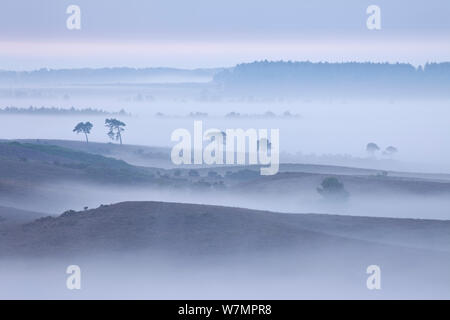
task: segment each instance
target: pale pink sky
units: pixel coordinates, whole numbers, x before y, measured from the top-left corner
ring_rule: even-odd
[[[438,38],[407,38],[403,37],[378,39],[373,37],[361,38],[335,38],[262,40],[210,41],[122,41],[118,42],[110,41],[0,41],[0,69],[9,70],[29,70],[41,68],[65,68],[121,66],[138,67],[155,67],[164,66],[168,67],[193,68],[232,66],[238,63],[266,59],[270,60],[323,61],[335,62],[352,61],[397,62],[407,62],[417,65],[429,62],[450,61],[450,42],[444,42]]]
[[[450,61],[450,0],[413,1],[409,0],[376,0],[381,12],[381,30],[368,30],[366,23],[368,6],[374,4],[373,0],[312,0],[308,1],[292,0],[230,0],[222,1],[200,0],[94,0],[2,0],[0,6],[0,69],[17,70],[27,70],[47,67],[53,68],[107,67],[118,66],[141,67],[155,67],[162,66],[187,68],[231,66],[238,63],[264,59],[275,60],[411,62],[416,65],[428,62]],[[68,30],[66,26],[67,7],[75,2],[81,9],[81,30]]]

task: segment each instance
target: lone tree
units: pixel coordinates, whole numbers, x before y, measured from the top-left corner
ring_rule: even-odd
[[[392,156],[398,152],[398,149],[397,148],[392,146],[388,146],[383,153],[383,155]]]
[[[113,119],[105,119],[105,126],[110,129],[109,130],[107,134],[112,140],[119,140],[121,145],[122,145],[122,138],[121,134],[125,129],[123,128],[127,125],[126,124],[116,119],[111,118]]]
[[[271,144],[270,140],[269,140],[265,138],[262,138],[257,141],[257,151],[259,151],[263,145],[266,147],[266,152],[271,150]]]
[[[380,149],[376,143],[370,142],[372,143],[368,143],[366,147],[366,151],[372,156],[374,156],[375,152],[379,151]]]
[[[343,183],[340,182],[337,178],[333,177],[326,177],[321,183],[321,187],[317,188],[317,192],[323,196],[324,198],[328,200],[339,201],[347,200],[349,196],[349,194],[345,189]]]
[[[81,122],[77,124],[73,130],[73,132],[76,132],[77,134],[81,133],[81,132],[85,134],[86,141],[88,144],[88,135],[93,127],[93,124],[89,122]]]

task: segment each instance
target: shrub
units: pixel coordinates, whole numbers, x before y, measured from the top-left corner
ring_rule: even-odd
[[[198,177],[199,175],[198,171],[193,169],[192,168],[189,172],[189,176],[192,177]]]
[[[341,182],[335,177],[327,177],[321,182],[321,186],[317,189],[318,193],[322,195],[325,199],[330,200],[338,201],[347,200],[349,196],[349,194],[345,189],[344,184]]]

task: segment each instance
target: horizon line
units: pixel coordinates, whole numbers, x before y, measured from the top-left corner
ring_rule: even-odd
[[[449,64],[450,60],[436,61],[428,61],[422,64],[415,64],[411,62],[399,61],[394,62],[369,60],[363,61],[352,60],[340,61],[332,61],[322,60],[318,61],[308,60],[271,60],[266,59],[262,60],[256,60],[249,62],[242,62],[229,66],[204,67],[182,68],[184,67],[166,66],[163,65],[159,66],[149,66],[135,67],[128,65],[106,66],[90,67],[92,66],[80,67],[63,67],[59,68],[45,67],[41,67],[37,68],[20,70],[16,69],[0,69],[0,72],[30,73],[44,71],[69,71],[92,70],[96,71],[101,70],[121,69],[136,70],[152,70],[162,69],[182,71],[200,71],[205,70],[209,71],[217,69],[231,69],[240,65],[266,62],[269,63],[290,63],[294,64],[299,63],[324,64],[361,64],[392,65],[409,65],[417,69],[420,67],[424,67],[428,65],[439,64]]]

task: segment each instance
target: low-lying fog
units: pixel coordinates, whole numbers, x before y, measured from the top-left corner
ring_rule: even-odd
[[[284,153],[323,156],[337,155],[361,158],[367,157],[366,146],[368,142],[376,142],[381,149],[378,155],[378,159],[391,159],[382,155],[382,151],[389,146],[395,146],[399,151],[392,159],[405,163],[404,169],[409,170],[435,172],[450,172],[450,148],[448,142],[450,131],[448,121],[450,114],[447,101],[398,102],[347,102],[338,101],[331,103],[312,102],[308,103],[303,101],[291,102],[258,103],[234,102],[182,102],[159,100],[148,102],[133,102],[92,104],[86,101],[72,104],[67,102],[61,103],[48,102],[37,105],[69,107],[73,105],[77,108],[92,107],[112,111],[118,111],[122,108],[134,115],[130,117],[110,116],[68,116],[2,115],[3,123],[2,138],[9,139],[30,138],[84,140],[83,136],[72,132],[73,127],[80,121],[91,121],[94,127],[90,136],[90,141],[109,142],[103,120],[107,117],[118,118],[126,123],[126,129],[123,135],[124,143],[141,145],[170,147],[174,145],[170,140],[171,133],[178,128],[185,128],[192,131],[194,118],[186,116],[191,112],[206,112],[210,116],[202,119],[204,129],[213,128],[225,129],[230,128],[280,128],[280,151]],[[285,118],[281,117],[269,118],[259,117],[268,111],[281,115],[286,111],[301,117]],[[255,116],[238,118],[225,118],[226,114],[232,111]],[[18,100],[11,104],[0,101],[5,106],[12,105],[25,108],[31,105]],[[157,112],[163,113],[168,117],[154,117]],[[327,164],[332,164],[333,160],[328,160]]]
[[[333,251],[279,255],[270,255],[246,258],[238,257],[198,260],[163,258],[149,254],[124,253],[117,256],[82,257],[0,260],[0,298],[59,298],[63,299],[96,298],[210,299],[219,298],[244,299],[363,298],[450,298],[450,258],[421,252],[397,256],[397,252],[386,255],[382,249],[375,254],[342,247],[337,254]],[[331,155],[347,155],[357,158],[367,158],[366,144],[373,141],[383,149],[394,145],[399,151],[393,158],[396,162],[395,169],[450,173],[450,149],[448,141],[450,134],[448,101],[399,101],[359,102],[277,101],[252,103],[248,101],[206,102],[180,98],[137,101],[104,96],[104,98],[63,99],[0,99],[0,107],[13,106],[26,108],[31,106],[94,108],[117,112],[122,108],[131,113],[132,117],[102,116],[3,115],[2,139],[84,139],[83,135],[77,135],[71,131],[79,121],[91,121],[94,125],[89,141],[109,142],[104,125],[105,117],[117,118],[127,123],[123,138],[125,144],[171,147],[174,143],[170,141],[171,132],[178,128],[193,129],[194,118],[186,116],[191,112],[206,112],[209,116],[203,119],[205,128],[271,128],[280,129],[280,152],[314,154],[334,159]],[[123,201],[148,200],[208,204],[294,213],[325,213],[346,215],[450,220],[450,198],[447,193],[429,195],[406,192],[361,192],[351,188],[348,201],[334,204],[324,202],[314,186],[285,193],[251,190],[214,191],[143,188],[75,183],[71,180],[38,186],[42,191],[32,198],[2,198],[2,205],[59,215],[69,209],[80,210]],[[366,267],[372,263],[382,267],[382,291],[366,289]],[[67,290],[65,269],[71,264],[80,265],[82,272],[82,290]],[[269,110],[279,116],[287,111],[300,117],[260,117]],[[233,118],[223,117],[231,111],[254,116]],[[156,112],[162,112],[166,117],[155,117]],[[377,159],[389,159],[380,152]]]
[[[95,257],[77,257],[2,261],[0,265],[0,299],[261,299],[448,299],[450,295],[450,276],[448,272],[449,258],[443,259],[421,252],[397,257],[387,254],[384,259],[379,253],[362,251],[341,254],[346,248],[340,248],[339,253],[327,252],[279,254],[268,254],[261,256],[248,256],[212,257],[194,260],[182,257],[170,258],[152,254],[126,254],[105,256],[100,254]],[[81,290],[69,290],[66,286],[67,277],[66,270],[69,265],[78,265],[81,271]],[[365,284],[369,276],[366,272],[367,267],[374,264],[379,265],[381,272],[381,290],[369,290]]]
[[[359,194],[351,194],[348,200],[344,202],[327,202],[313,189],[306,193],[301,190],[283,194],[271,192],[247,192],[237,191],[232,189],[225,191],[216,191],[196,189],[191,190],[171,189],[159,190],[155,188],[118,187],[90,184],[78,184],[73,182],[61,183],[63,182],[40,187],[48,191],[32,198],[13,199],[2,199],[2,205],[58,215],[69,209],[79,211],[85,207],[96,208],[103,204],[109,204],[127,201],[158,201],[207,204],[291,213],[317,213],[364,216],[424,219],[433,219],[450,220],[450,198],[448,194],[436,195],[414,195],[406,193],[397,192],[391,195],[385,193]]]

